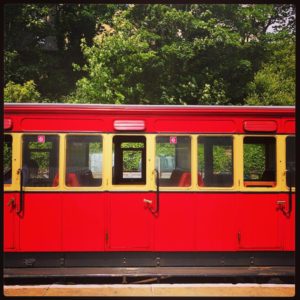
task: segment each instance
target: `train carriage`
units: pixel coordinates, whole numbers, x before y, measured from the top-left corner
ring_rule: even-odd
[[[295,230],[295,107],[197,106],[104,105],[65,104],[6,104],[4,106],[4,264],[5,272],[18,268],[27,269],[52,267],[53,271],[70,267],[222,267],[244,268],[245,274],[250,267],[266,267],[270,270],[277,268],[279,275],[294,274]]]

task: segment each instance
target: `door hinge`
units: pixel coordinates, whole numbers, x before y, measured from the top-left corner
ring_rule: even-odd
[[[106,243],[108,243],[109,237],[109,233],[107,231],[105,234],[105,239]]]
[[[238,241],[240,244],[241,238],[241,233],[239,232],[238,231],[237,236]]]

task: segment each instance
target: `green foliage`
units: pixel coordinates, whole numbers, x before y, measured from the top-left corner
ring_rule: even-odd
[[[98,154],[102,153],[103,149],[102,151],[102,142],[90,142],[89,145],[89,155],[92,154]]]
[[[265,148],[263,144],[244,144],[244,178],[248,179],[260,179],[265,169]]]
[[[104,20],[108,20],[117,8],[121,8],[125,5],[68,4],[48,4],[40,3],[38,4],[6,4],[4,8],[4,45],[5,49],[4,74],[4,78],[5,84],[11,81],[21,84],[32,79],[36,83],[41,94],[41,99],[49,98],[54,102],[64,101],[73,90],[75,86],[75,82],[82,76],[82,73],[74,73],[72,67],[72,62],[83,63],[83,58],[80,46],[80,40],[84,36],[89,44],[98,29],[97,24]]]
[[[143,33],[136,33],[132,24],[124,18],[122,14],[117,14],[113,20],[117,31],[111,32],[107,31],[95,37],[93,46],[88,47],[84,40],[82,44],[83,53],[87,58],[87,64],[82,68],[89,73],[89,78],[84,77],[77,82],[77,89],[76,98],[83,102],[100,103],[142,103],[145,98],[144,92],[147,81],[143,78],[145,69],[152,68],[153,62],[155,65],[155,52],[151,50],[148,43],[143,37]]]
[[[168,5],[132,5],[122,12],[117,11],[113,17],[111,27],[95,38],[92,47],[83,42],[82,47],[87,63],[81,69],[77,64],[77,70],[86,71],[87,75],[77,82],[77,89],[74,98],[78,101],[98,103],[206,104],[243,104],[248,94],[250,85],[254,75],[260,68],[267,55],[266,46],[264,37],[272,19],[275,15],[274,5],[188,5],[184,6]]]
[[[232,147],[228,146],[214,145],[213,148],[212,169],[213,167],[212,172],[215,174],[222,174],[231,173],[232,171]],[[204,144],[199,142],[198,147],[198,169],[200,173],[204,173],[204,166],[207,162],[209,158],[207,156],[205,160],[204,149]]]
[[[139,168],[139,164],[142,158],[141,152],[131,151],[124,151],[123,156],[123,171],[126,172],[137,172]]]
[[[3,153],[4,157],[3,166],[3,174],[6,174],[10,169],[11,171],[12,163],[12,152],[11,141],[8,141],[4,140],[4,149]]]
[[[89,103],[162,104],[293,104],[295,100],[294,86],[295,76],[295,5],[289,4],[148,4],[72,4],[68,3],[56,4],[6,4],[4,23],[4,84],[11,82],[22,85],[30,80],[34,81],[40,94],[34,101]]]
[[[197,148],[198,156],[198,173],[199,171],[202,175],[204,172],[204,161],[205,163],[204,154],[204,144],[202,143],[198,143],[198,150]]]
[[[295,43],[285,38],[281,41],[275,41],[275,45],[270,45],[276,49],[272,49],[273,56],[269,59],[255,75],[254,81],[249,84],[249,94],[245,102],[250,105],[295,105],[296,96],[295,94],[296,86],[295,77],[296,73],[295,62]]]
[[[53,143],[51,142],[40,143],[38,142],[30,142],[29,147],[29,149],[34,150],[30,152],[30,159],[31,159],[38,163],[39,173],[47,172],[47,169],[48,171],[50,166],[49,155],[49,150],[51,151]]]
[[[156,156],[166,157],[170,156],[171,157],[175,157],[175,152],[176,148],[173,144],[167,143],[161,143],[161,142],[156,144]]]
[[[123,171],[126,172],[136,172],[140,169],[139,168],[142,158],[142,148],[144,148],[144,143],[123,142],[121,145],[122,150],[123,166]],[[132,150],[135,149],[137,150]]]
[[[224,146],[214,145],[213,150],[213,173],[216,174],[221,174],[232,173],[232,147],[230,146]]]
[[[25,82],[23,85],[12,82],[11,81],[7,83],[4,89],[4,101],[7,102],[15,102],[19,103],[22,102],[36,102],[40,100],[40,93],[36,90],[36,85],[33,80],[32,80]]]
[[[17,65],[18,52],[14,50],[10,51],[5,51],[4,54],[4,66],[5,64],[4,72],[4,76],[7,81],[9,81],[13,80],[13,76],[14,76],[13,72],[14,72],[15,65]]]

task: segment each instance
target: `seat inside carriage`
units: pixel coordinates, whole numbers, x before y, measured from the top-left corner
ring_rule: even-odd
[[[91,170],[87,169],[82,169],[80,170],[67,172],[66,177],[66,185],[69,187],[87,187],[100,186],[102,182],[101,178],[94,178],[92,173]],[[53,180],[52,186],[57,186],[58,184],[59,179],[58,174],[56,174]]]
[[[160,181],[160,186],[165,187],[186,187],[191,186],[191,172],[177,168],[172,171],[170,178],[168,179],[161,178]],[[199,187],[203,187],[218,186],[230,186],[232,185],[232,181],[233,179],[231,174],[221,174],[207,175],[203,178],[201,173],[198,173],[197,178],[197,182]]]
[[[160,178],[160,186],[165,187],[169,187],[167,186],[174,187],[187,187],[191,185],[191,172],[177,168],[173,170],[169,179]],[[198,186],[203,186],[204,184],[202,176],[199,172],[198,174]]]

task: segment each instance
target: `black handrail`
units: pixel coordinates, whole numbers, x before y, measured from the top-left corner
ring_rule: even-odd
[[[151,209],[151,211],[153,214],[157,214],[159,211],[159,199],[160,201],[159,196],[160,193],[159,188],[159,173],[157,169],[154,169],[154,171],[156,174],[156,209],[154,210]]]
[[[289,206],[287,214],[288,218],[290,216],[292,209],[292,178],[293,176],[291,168],[288,171],[289,175],[288,173],[289,179]]]
[[[20,174],[20,203],[19,210],[17,212],[18,216],[19,215],[23,212],[24,208],[24,202],[23,185],[23,171],[24,170],[20,169],[18,170],[18,174]]]
[[[293,169],[292,171],[290,166],[286,171],[286,176],[287,174],[288,181],[287,181],[289,186],[288,199],[288,211],[285,210],[284,207],[282,207],[280,208],[283,213],[286,217],[290,217],[292,210],[292,187],[293,173]]]

